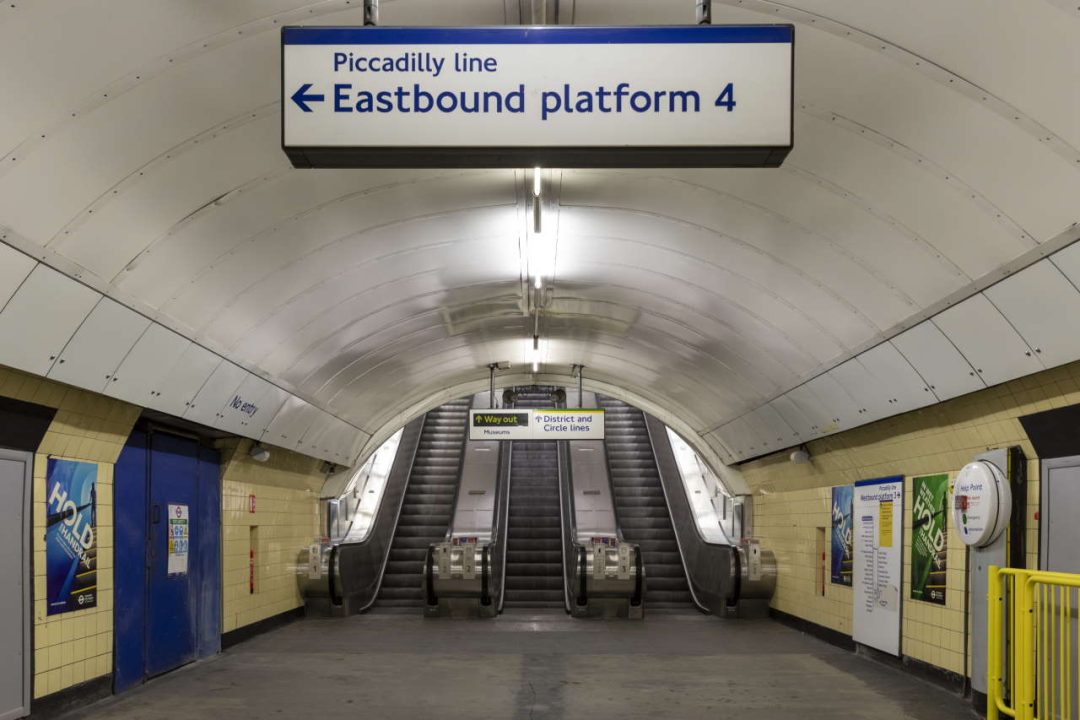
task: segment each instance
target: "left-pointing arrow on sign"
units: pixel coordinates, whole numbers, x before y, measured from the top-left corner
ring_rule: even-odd
[[[303,112],[312,112],[312,109],[308,106],[307,102],[321,102],[325,100],[324,94],[308,94],[307,91],[312,87],[312,83],[305,83],[290,97]]]

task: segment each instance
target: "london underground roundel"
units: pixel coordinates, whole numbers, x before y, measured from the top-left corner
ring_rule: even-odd
[[[1000,536],[1009,523],[1012,501],[1010,486],[1002,471],[994,463],[980,460],[965,465],[957,477],[953,492],[953,523],[960,538],[966,545],[978,547],[989,545]]]

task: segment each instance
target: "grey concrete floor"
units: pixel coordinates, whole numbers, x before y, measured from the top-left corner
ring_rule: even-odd
[[[635,719],[644,718],[770,720],[781,718],[819,719],[938,720],[973,717],[968,701],[899,670],[849,653],[770,621],[725,621],[694,613],[650,612],[644,621],[574,620],[559,614],[516,611],[494,620],[426,620],[414,614],[378,612],[346,619],[307,619],[253,639],[211,660],[188,666],[128,693],[83,710],[69,718],[168,720],[274,718],[339,718],[473,720]]]

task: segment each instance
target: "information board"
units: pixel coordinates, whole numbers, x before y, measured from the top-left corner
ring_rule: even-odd
[[[779,166],[792,147],[794,29],[792,25],[700,26],[667,27],[487,27],[483,28],[287,27],[282,29],[282,147],[295,167],[692,167]]]
[[[471,410],[469,422],[470,440],[604,440],[605,416],[603,409],[515,409],[511,410]]]
[[[903,542],[903,509],[904,489],[902,476],[855,482],[853,506],[854,520],[853,640],[899,657],[900,651],[902,564]]]

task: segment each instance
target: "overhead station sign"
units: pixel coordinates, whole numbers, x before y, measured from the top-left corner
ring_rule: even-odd
[[[471,410],[469,421],[469,440],[604,440],[605,419],[604,409],[519,409],[515,410]]]
[[[793,27],[789,25],[741,26],[704,25],[672,27],[498,27],[482,28],[288,27],[282,29],[282,146],[295,167],[692,167],[779,166],[792,147],[793,71]]]

